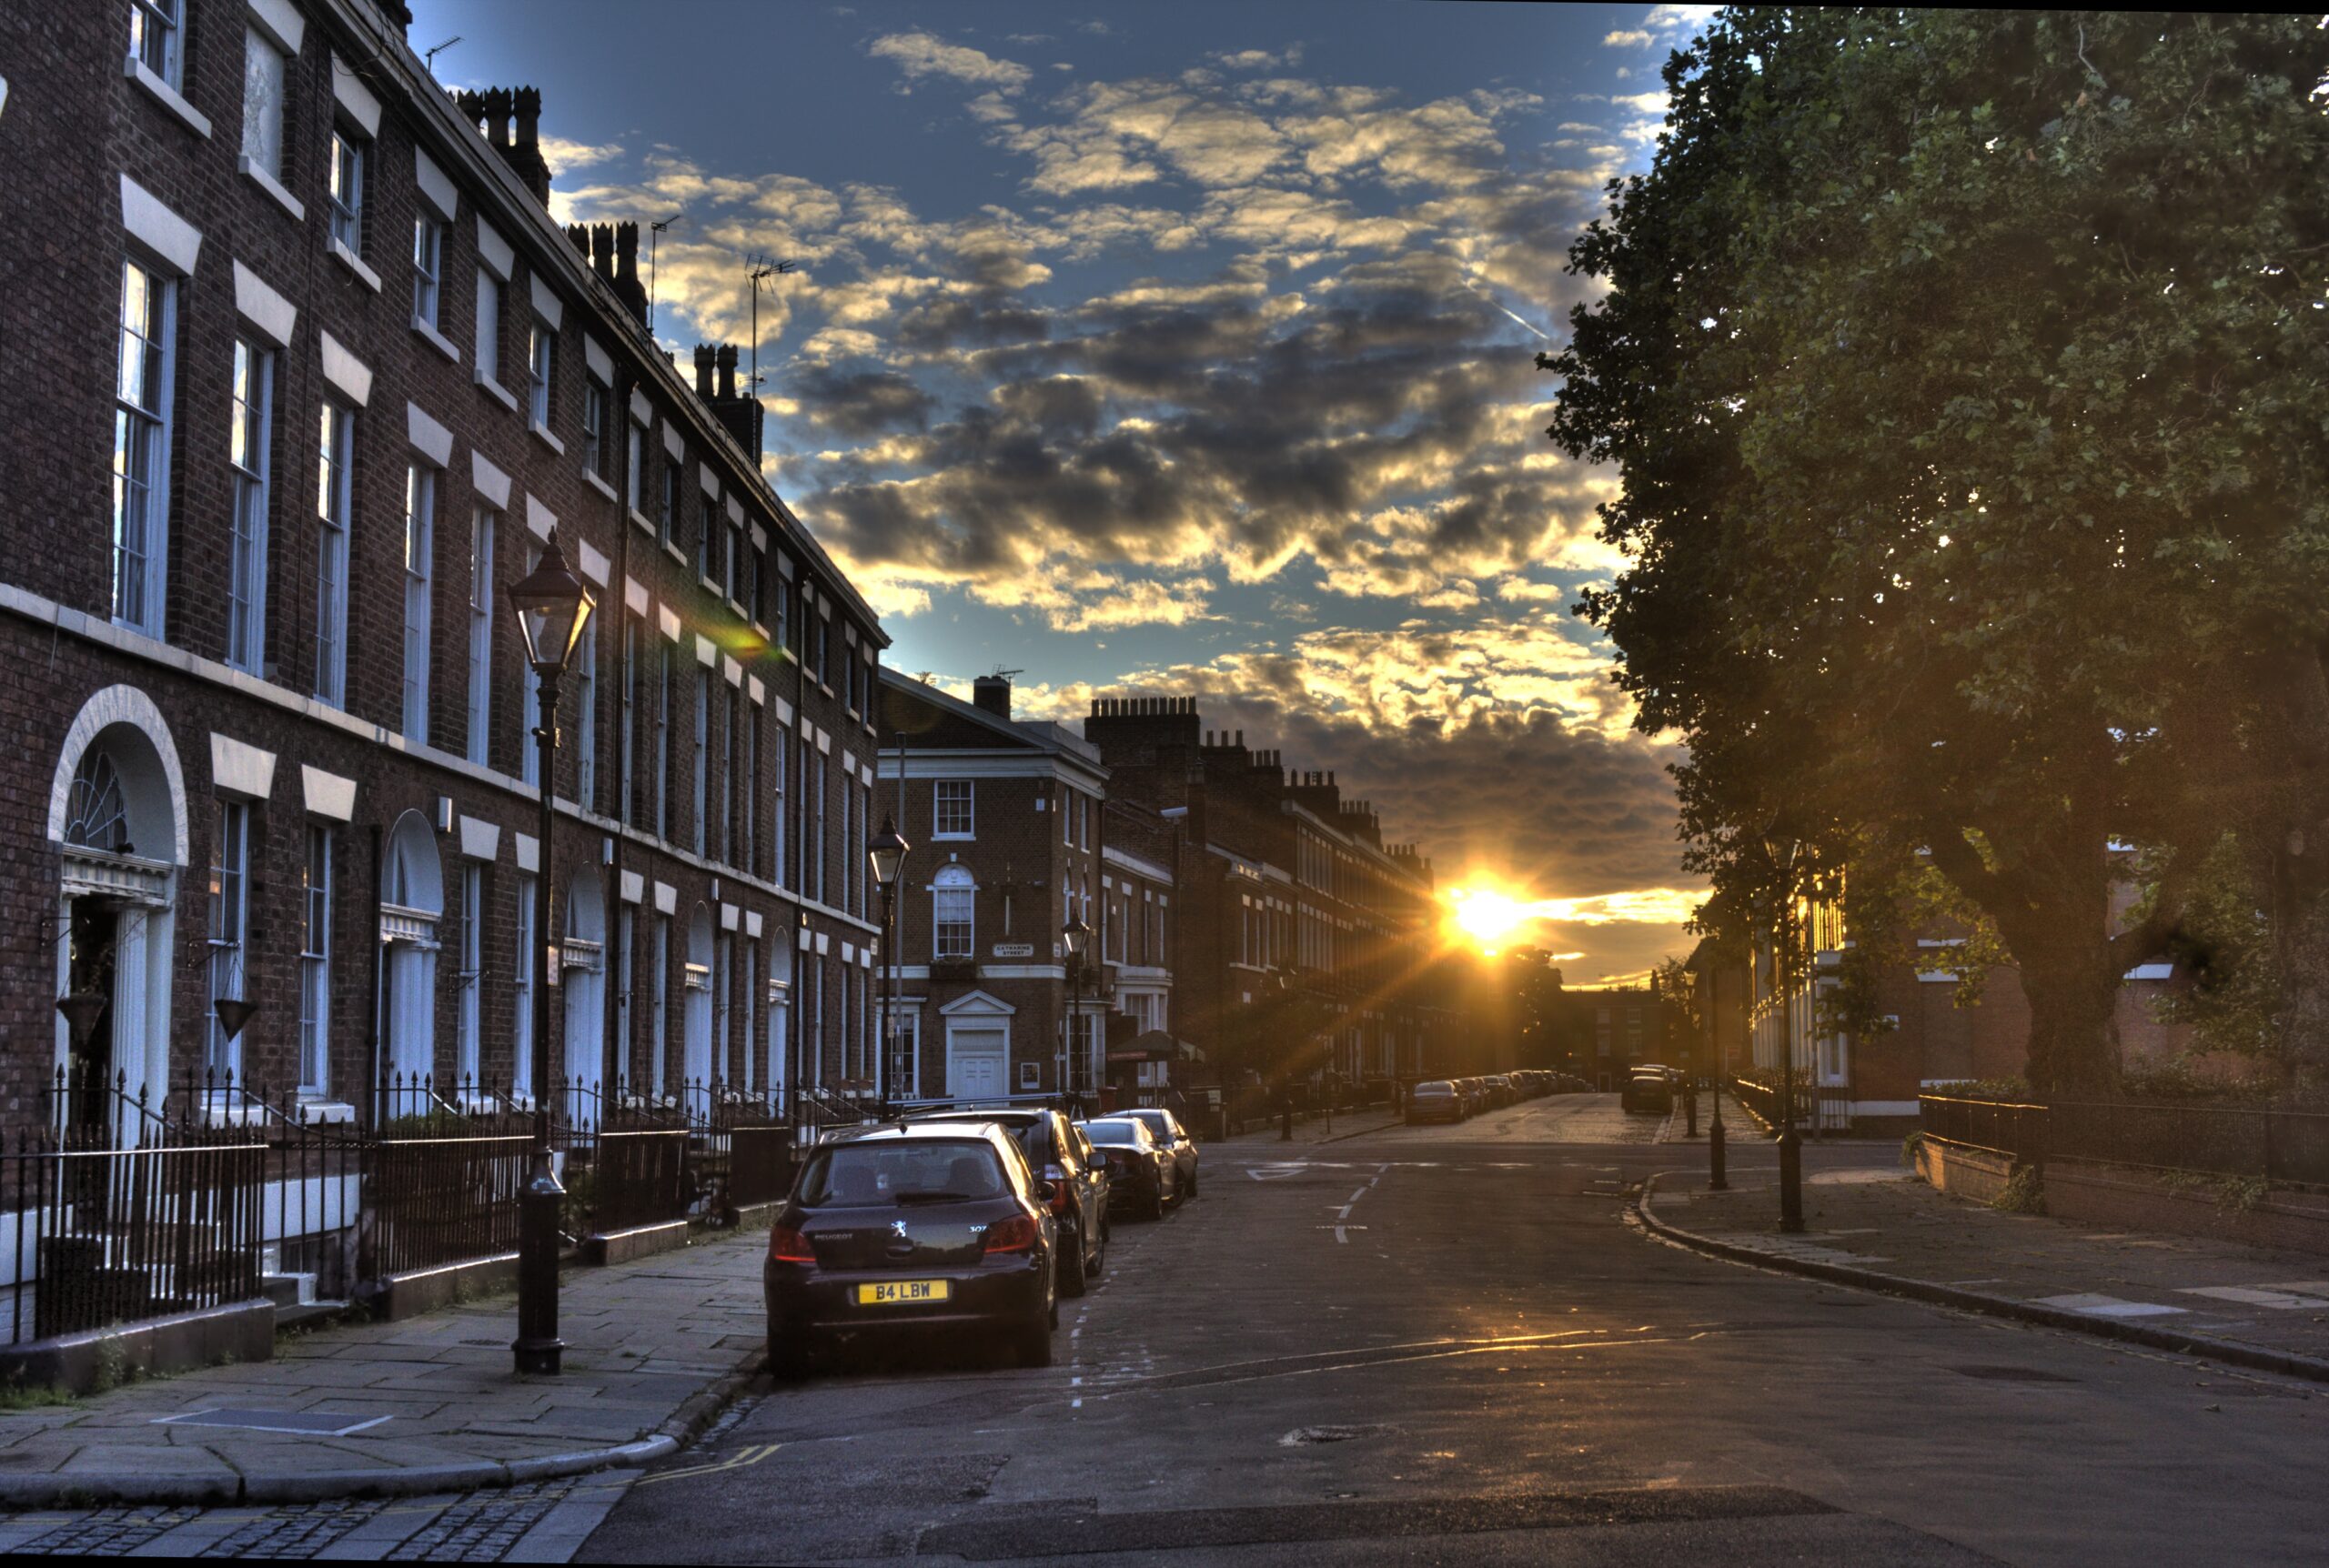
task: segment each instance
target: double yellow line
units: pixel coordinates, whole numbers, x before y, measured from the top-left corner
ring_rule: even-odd
[[[658,1472],[643,1477],[635,1484],[647,1484],[746,1468],[762,1462],[773,1455],[784,1445],[779,1442],[747,1445],[730,1456],[719,1462]]]

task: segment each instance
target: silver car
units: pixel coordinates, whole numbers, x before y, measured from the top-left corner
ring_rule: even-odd
[[[1137,1120],[1145,1123],[1157,1144],[1168,1148],[1174,1156],[1178,1175],[1178,1195],[1183,1201],[1197,1196],[1199,1156],[1195,1141],[1169,1110],[1151,1107],[1133,1107],[1112,1112],[1114,1118]]]

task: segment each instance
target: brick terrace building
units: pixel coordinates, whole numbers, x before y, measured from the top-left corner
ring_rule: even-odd
[[[10,433],[0,531],[0,658],[6,658],[0,940],[7,969],[0,1094],[15,1111],[66,1063],[156,1096],[215,1070],[348,1113],[387,1072],[526,1086],[529,1009],[558,1009],[558,1072],[671,1093],[684,1078],[781,1084],[795,1060],[824,1081],[871,1077],[868,835],[879,628],[872,612],[759,474],[759,405],[733,389],[733,351],[701,351],[691,386],[649,335],[630,226],[569,236],[550,220],[531,90],[449,97],[406,44],[400,8],[349,0],[126,0],[10,8],[9,85],[0,119],[1,421]],[[553,538],[599,602],[563,689],[553,843],[537,843],[531,679],[503,593]],[[102,997],[106,1010],[83,1051],[50,1004],[65,992]],[[560,894],[550,931],[532,931],[532,879],[549,869]],[[257,1017],[231,1040],[212,1016],[217,997],[257,1001]]]
[[[1332,776],[1289,774],[1275,752],[1247,750],[1241,734],[1205,734],[1194,699],[1113,698],[1095,700],[1084,729],[1108,769],[1110,799],[1145,808],[1172,829],[1180,921],[1170,960],[1174,979],[1173,1031],[1201,1047],[1225,1086],[1321,1078],[1331,1070],[1346,1084],[1396,1081],[1459,1069],[1429,865],[1410,847],[1383,845],[1376,816],[1363,801],[1344,801]]]
[[[1127,942],[1112,862],[1103,803],[1107,776],[1094,748],[1059,724],[1012,719],[1010,680],[997,676],[976,680],[973,703],[884,670],[881,803],[912,845],[899,875],[895,920],[897,1035],[889,1092],[899,1098],[963,1098],[1097,1087],[1114,969],[1097,957]],[[1094,933],[1080,1003],[1071,1006],[1064,929],[1076,919]],[[1070,1064],[1072,1019],[1078,1046]]]

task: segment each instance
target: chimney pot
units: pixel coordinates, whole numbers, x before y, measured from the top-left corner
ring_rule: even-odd
[[[716,350],[711,346],[699,344],[695,349],[696,389],[700,397],[709,400],[713,395],[713,368]]]
[[[716,360],[718,376],[718,396],[722,401],[732,400],[737,396],[735,373],[736,369],[737,351],[733,345],[723,344],[718,348]]]

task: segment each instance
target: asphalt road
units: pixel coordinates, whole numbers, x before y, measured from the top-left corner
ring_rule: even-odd
[[[1538,1100],[1455,1128],[1391,1129],[1291,1152],[1250,1141],[1208,1149],[1202,1198],[1160,1225],[1121,1224],[1104,1283],[1063,1309],[1060,1365],[1036,1372],[943,1352],[861,1358],[804,1388],[760,1390],[711,1441],[631,1487],[580,1556],[603,1562],[1074,1561],[1137,1563],[2320,1563],[2329,1536],[2329,1422],[2315,1388],[2062,1333],[2025,1329],[1719,1262],[1650,1240],[1625,1221],[1626,1191],[1650,1171],[1702,1166],[1702,1151],[1651,1143],[1652,1120],[1623,1116],[1608,1096]],[[1811,1149],[1808,1170],[1887,1162],[1890,1149]],[[1768,1145],[1734,1141],[1736,1165],[1768,1163]]]

